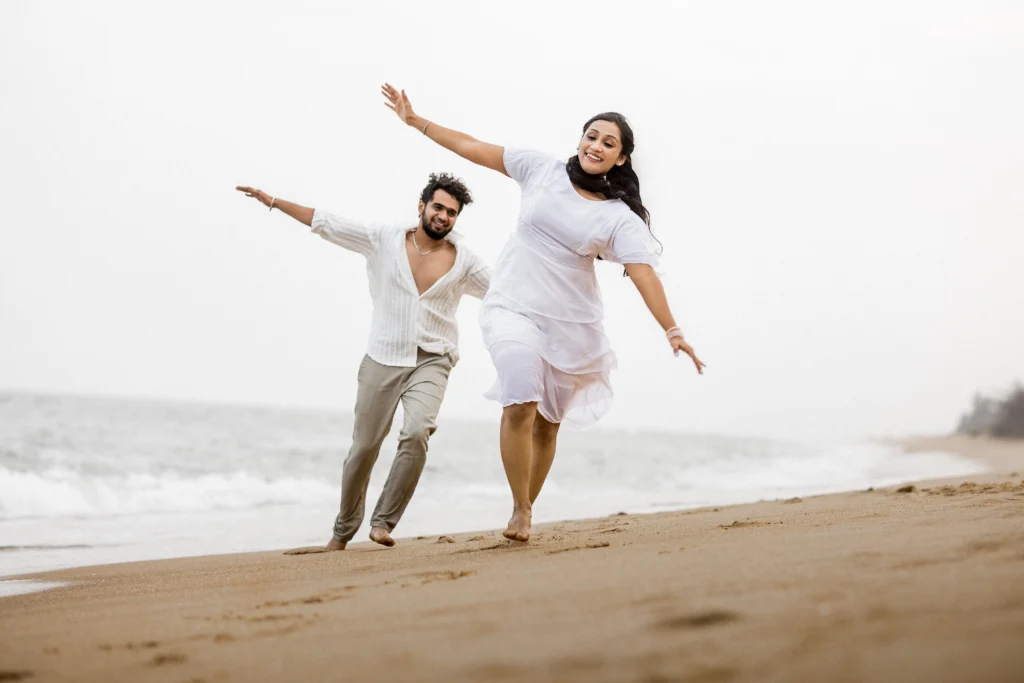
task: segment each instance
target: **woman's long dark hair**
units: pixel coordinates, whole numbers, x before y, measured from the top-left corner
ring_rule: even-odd
[[[577,154],[567,161],[566,168],[571,181],[577,186],[587,191],[601,194],[608,199],[620,199],[650,227],[650,214],[641,201],[639,179],[632,166],[631,156],[635,146],[633,132],[626,118],[621,114],[614,112],[605,112],[592,117],[583,127],[584,135],[593,122],[600,120],[613,123],[620,129],[622,148],[621,154],[626,155],[626,161],[621,165],[612,167],[604,177],[587,173],[582,167]]]
[[[622,165],[614,166],[604,177],[587,173],[579,163],[578,152],[565,163],[571,183],[587,191],[601,194],[608,199],[621,199],[636,214],[643,220],[650,231],[650,214],[641,201],[639,179],[632,166],[632,153],[635,147],[634,134],[626,118],[617,112],[605,112],[592,117],[583,127],[584,134],[596,120],[606,121],[616,124],[621,134],[622,149],[621,154],[626,155],[626,160]],[[659,253],[662,244],[652,234],[652,238],[659,244]]]

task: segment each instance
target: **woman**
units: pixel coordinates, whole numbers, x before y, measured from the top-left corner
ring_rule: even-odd
[[[576,154],[567,163],[533,151],[495,146],[446,128],[415,114],[405,92],[384,84],[386,103],[402,120],[437,143],[468,160],[511,177],[521,185],[522,199],[517,228],[498,260],[480,314],[483,337],[497,369],[498,382],[488,395],[503,404],[500,437],[501,456],[513,497],[513,515],[503,536],[520,542],[529,540],[532,508],[553,462],[558,430],[563,420],[586,425],[605,414],[613,397],[609,377],[616,360],[602,327],[603,307],[594,269],[595,258],[622,264],[676,353],[686,352],[702,375],[704,365],[683,337],[671,314],[660,279],[656,276],[657,253],[630,156],[634,147],[633,133],[624,117],[615,113],[600,114],[586,123]]]

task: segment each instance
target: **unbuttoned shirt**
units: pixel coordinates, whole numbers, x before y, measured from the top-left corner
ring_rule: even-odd
[[[417,290],[406,249],[406,235],[416,227],[399,224],[365,224],[316,209],[312,221],[312,232],[333,243],[366,257],[373,316],[366,355],[377,362],[386,366],[414,367],[417,363],[417,349],[441,355],[450,354],[454,363],[458,358],[458,328],[455,315],[461,297],[466,294],[481,300],[487,290],[491,274],[489,266],[462,243],[462,236],[452,230],[445,238],[455,246],[456,254],[453,267],[421,295]]]

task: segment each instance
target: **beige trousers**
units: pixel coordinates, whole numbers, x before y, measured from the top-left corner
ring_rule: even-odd
[[[416,367],[395,367],[382,365],[365,356],[359,368],[352,445],[343,467],[341,506],[334,525],[334,539],[347,543],[357,532],[363,520],[367,487],[383,441],[389,432],[399,403],[404,407],[404,421],[400,433],[397,454],[371,519],[371,526],[380,526],[393,531],[410,501],[425,465],[429,437],[437,430],[435,421],[443,399],[452,365],[451,356],[432,354],[419,350]]]

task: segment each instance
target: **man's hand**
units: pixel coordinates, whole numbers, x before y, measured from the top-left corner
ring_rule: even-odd
[[[271,203],[274,198],[261,190],[245,186],[236,186],[236,190],[243,192],[246,196],[255,198],[267,207],[271,207]]]
[[[276,209],[306,225],[311,227],[314,214],[314,209],[302,206],[277,197],[272,197],[266,193],[258,189],[246,186],[236,186],[236,190],[243,192],[246,196],[255,198],[264,205],[272,209]]]

